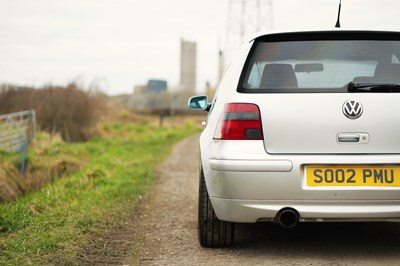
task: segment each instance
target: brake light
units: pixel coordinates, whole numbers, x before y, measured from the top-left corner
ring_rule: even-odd
[[[256,104],[244,103],[227,103],[225,106],[214,135],[214,139],[229,140],[262,140],[263,136],[260,113],[259,108]]]

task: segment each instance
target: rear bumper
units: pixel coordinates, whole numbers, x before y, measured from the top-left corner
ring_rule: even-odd
[[[285,161],[254,161],[210,160],[209,192],[211,201],[218,218],[225,221],[249,223],[268,221],[274,221],[279,211],[288,208],[296,210],[299,214],[299,222],[360,221],[400,221],[400,187],[310,187],[306,186],[304,170],[302,166],[293,167]]]
[[[218,218],[225,221],[245,223],[252,223],[259,222],[274,221],[279,211],[285,208],[291,208],[296,210],[299,214],[299,222],[360,222],[373,221],[396,222],[400,222],[400,200],[384,201],[343,201],[339,202],[329,201],[288,201],[258,200],[236,200],[216,198],[211,198],[211,201]]]
[[[308,186],[306,181],[305,166],[317,164],[324,165],[360,165],[389,164],[396,165],[400,164],[400,155],[317,155],[273,155],[266,153],[262,141],[214,141],[210,147],[202,155],[202,163],[207,189],[217,217],[222,220],[236,222],[244,222],[273,221],[279,211],[285,208],[293,208],[300,214],[300,221],[400,221],[400,187],[316,187]]]

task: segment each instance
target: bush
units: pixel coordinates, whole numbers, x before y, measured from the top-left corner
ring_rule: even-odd
[[[104,103],[99,96],[92,95],[79,89],[76,84],[72,83],[65,87],[49,86],[38,89],[10,89],[0,94],[0,114],[4,114],[9,113],[32,109],[36,110],[36,121],[38,128],[51,134],[59,133],[62,137],[64,141],[71,142],[83,141],[88,139],[92,134],[93,125],[97,122],[99,115],[98,110],[104,110]]]

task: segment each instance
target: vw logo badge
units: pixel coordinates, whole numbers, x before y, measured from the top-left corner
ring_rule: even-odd
[[[363,111],[363,106],[357,101],[353,100],[349,100],[345,102],[342,109],[345,116],[350,119],[356,119],[360,117],[362,115]]]

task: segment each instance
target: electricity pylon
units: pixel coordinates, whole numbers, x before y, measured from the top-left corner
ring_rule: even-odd
[[[236,49],[243,40],[245,36],[260,31],[273,30],[273,11],[272,0],[229,0],[227,11],[227,19],[224,54],[225,61],[230,58]]]

